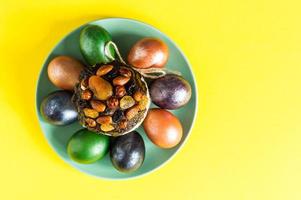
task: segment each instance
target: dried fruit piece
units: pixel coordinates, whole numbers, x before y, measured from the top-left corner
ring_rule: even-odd
[[[135,100],[130,96],[124,96],[120,101],[120,108],[124,110],[129,108],[135,105]]]
[[[96,97],[100,100],[106,100],[112,96],[113,94],[113,90],[112,86],[109,82],[98,76],[94,75],[89,78],[89,86],[90,88],[93,92]]]
[[[122,110],[119,110],[115,111],[112,117],[114,123],[118,123],[124,116],[124,114]]]
[[[131,77],[132,75],[131,71],[130,70],[125,68],[126,67],[122,67],[119,71],[120,74],[126,77]]]
[[[145,109],[146,109],[148,103],[148,99],[146,95],[143,95],[141,99],[138,104],[139,110],[141,111]]]
[[[87,89],[87,90],[82,91],[81,95],[81,99],[87,100],[91,99],[92,95],[92,92],[91,91]]]
[[[131,78],[123,76],[119,76],[113,79],[113,85],[117,85],[122,86],[126,84],[130,79]]]
[[[97,123],[102,124],[111,124],[112,122],[112,117],[110,116],[101,116],[96,119]]]
[[[135,100],[139,102],[139,100],[140,102],[143,97],[144,95],[145,97],[144,93],[143,93],[140,91],[136,91],[133,96]]]
[[[116,108],[110,108],[106,107],[108,108],[102,113],[105,115],[111,115],[109,116],[113,115],[116,110]]]
[[[106,132],[114,130],[114,127],[112,125],[108,124],[101,124],[101,126],[100,127],[102,131]]]
[[[88,79],[83,79],[81,82],[80,86],[82,90],[86,90],[88,87]]]
[[[91,100],[90,105],[91,103],[92,108],[98,112],[104,112],[106,108],[106,105],[100,101],[96,100]]]
[[[87,126],[91,127],[95,127],[96,125],[96,124],[95,120],[94,120],[90,118],[86,118],[85,121],[87,125]]]
[[[126,129],[127,125],[127,121],[126,120],[122,120],[119,124],[119,128],[122,129]]]
[[[108,100],[107,101],[107,106],[112,109],[117,108],[119,103],[118,99],[114,97],[112,97]]]
[[[105,77],[111,80],[112,79],[113,79],[119,75],[118,70],[115,68],[113,68],[110,72],[105,75]]]
[[[133,118],[138,114],[139,110],[139,106],[137,105],[134,106],[130,108],[126,111],[126,118],[129,120]]]
[[[101,76],[102,76],[108,73],[113,69],[113,65],[104,65],[102,66],[97,70],[96,75]]]
[[[133,94],[137,89],[138,88],[135,82],[136,81],[130,80],[125,86],[127,94],[129,95],[133,95]]]
[[[96,110],[88,108],[84,108],[83,111],[85,116],[92,118],[97,118],[99,114]]]
[[[124,86],[116,86],[115,91],[115,95],[120,98],[121,97],[122,97],[126,94],[126,90]]]

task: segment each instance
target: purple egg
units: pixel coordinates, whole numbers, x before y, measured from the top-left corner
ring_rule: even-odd
[[[153,102],[153,103],[162,108],[172,110],[177,109],[183,106],[188,103],[191,97],[191,87],[189,83],[183,78],[180,76],[170,74],[155,80],[152,84],[150,88],[150,95]]]

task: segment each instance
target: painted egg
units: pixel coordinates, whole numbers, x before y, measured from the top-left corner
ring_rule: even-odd
[[[66,125],[71,123],[77,120],[78,113],[72,101],[71,102],[72,94],[72,93],[68,91],[55,91],[44,98],[41,104],[40,109],[42,116],[47,122],[52,124],[55,125]]]
[[[183,131],[181,123],[177,117],[168,111],[163,109],[155,108],[154,109],[150,109],[147,116],[144,121],[143,124],[144,129],[149,139],[156,145],[162,148],[171,148],[177,145],[181,140],[183,133]]]
[[[128,55],[128,62],[132,65],[137,68],[149,68],[153,67],[158,68],[163,68],[166,63],[168,59],[169,53],[168,47],[162,40],[155,38],[145,38],[141,40],[140,40],[136,43],[134,45],[131,49]]]
[[[73,90],[75,85],[79,82],[79,76],[84,67],[84,65],[79,61],[71,57],[65,56],[60,56],[56,57],[49,63],[48,68],[48,76],[51,82],[57,87],[61,89],[68,90]]]
[[[144,142],[142,138],[139,134],[138,132],[134,131],[132,132],[118,137],[114,140],[110,150],[110,156],[113,166],[118,170],[122,172],[126,172],[126,173],[135,171],[136,170],[141,166],[144,160],[145,154],[145,147]]]

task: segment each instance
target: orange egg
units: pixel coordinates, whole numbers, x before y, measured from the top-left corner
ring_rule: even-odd
[[[79,80],[79,76],[84,66],[81,62],[71,57],[65,56],[59,56],[57,57],[56,57],[49,63],[48,68],[48,76],[50,80],[53,84],[59,88],[66,90],[73,90],[74,87]]]
[[[181,124],[178,118],[168,111],[163,109],[156,108],[154,109],[150,109],[143,123],[143,126],[146,133],[149,139],[156,145],[162,148],[171,148],[177,145],[181,140],[183,133],[182,125]]]
[[[162,40],[155,38],[145,38],[140,40],[136,43],[134,45],[131,49],[128,55],[128,62],[132,65],[137,68],[148,68],[152,67],[157,68],[163,68],[166,63],[168,59],[169,53],[168,47]]]

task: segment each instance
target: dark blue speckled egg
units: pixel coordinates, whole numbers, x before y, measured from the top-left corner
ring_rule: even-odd
[[[68,91],[56,91],[49,94],[49,95],[44,98],[41,104],[40,109],[42,116],[46,121],[54,125],[65,125],[70,124],[75,121],[77,120],[78,113],[77,112],[75,107],[72,102],[71,97],[72,99],[72,93]]]
[[[143,139],[138,132],[134,131],[127,134],[117,137],[113,140],[112,144],[110,147],[110,158],[113,165],[118,171],[126,173],[132,172],[140,168],[143,163],[145,156],[145,145]]]

